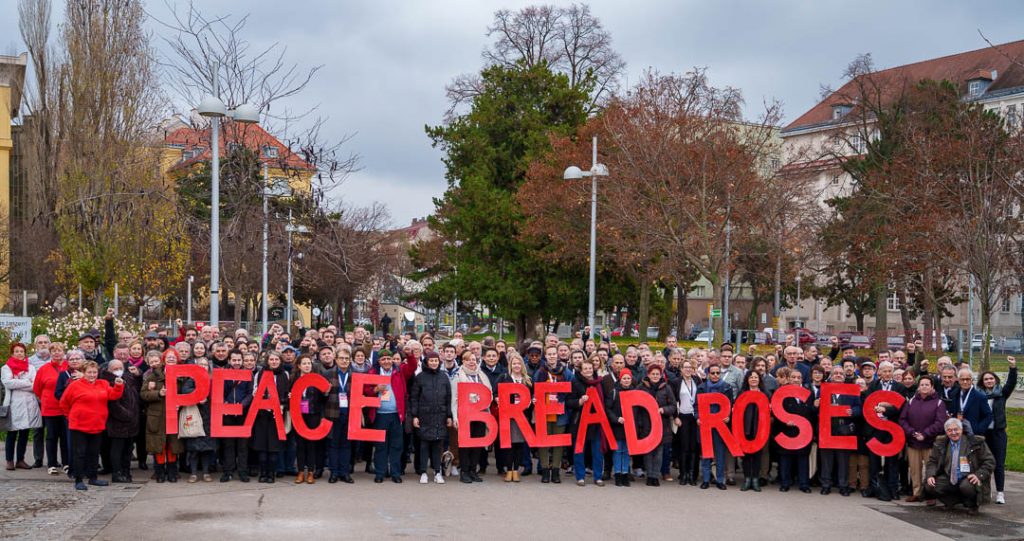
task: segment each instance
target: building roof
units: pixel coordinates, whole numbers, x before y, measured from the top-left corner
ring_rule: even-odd
[[[874,72],[871,76],[885,77],[906,82],[915,83],[922,80],[946,80],[958,85],[962,94],[967,95],[967,81],[985,78],[991,82],[981,95],[971,99],[979,100],[1024,91],[1024,40],[1017,41],[904,65]],[[834,124],[832,109],[834,105],[849,104],[851,96],[856,93],[857,83],[849,81],[784,128],[782,133]]]
[[[309,170],[315,170],[315,167],[257,124],[236,124],[226,120],[222,125],[223,134],[219,141],[221,156],[225,156],[228,145],[232,143],[240,143],[249,148],[260,149],[260,160],[270,167]],[[173,170],[186,168],[196,163],[211,160],[210,128],[179,127],[173,128],[165,133],[164,144],[186,150],[200,150],[197,154],[186,160],[182,160],[169,169]],[[267,147],[277,148],[277,158],[269,157],[261,150]]]

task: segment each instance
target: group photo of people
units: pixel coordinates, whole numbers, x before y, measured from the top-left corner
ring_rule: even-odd
[[[777,345],[769,351],[738,351],[728,342],[719,348],[684,348],[671,336],[662,350],[641,342],[623,347],[586,329],[567,342],[555,335],[518,344],[488,336],[478,340],[422,334],[373,335],[361,327],[341,332],[333,326],[314,329],[273,324],[264,336],[251,337],[243,328],[226,334],[211,326],[152,326],[141,336],[115,331],[111,309],[102,332],[95,328],[81,335],[75,345],[53,342],[41,334],[31,344],[13,343],[3,369],[7,470],[44,469],[49,476],[66,476],[77,490],[148,479],[156,483],[241,482],[296,484],[417,481],[422,484],[493,482],[657,487],[672,484],[694,489],[797,492],[962,507],[974,514],[985,503],[1005,504],[1006,404],[1017,383],[1016,361],[1010,356],[1007,381],[989,370],[978,374],[944,356],[928,360],[920,343],[869,358],[835,340],[824,356],[816,346]],[[459,383],[477,383],[492,391],[491,413],[498,414],[497,386],[512,382],[530,389],[540,382],[568,382],[572,392],[547,395],[546,400],[561,402],[560,413],[534,416],[535,402],[526,406],[527,419],[550,434],[570,434],[570,447],[532,447],[516,422],[489,447],[459,448],[459,432],[478,438],[487,435],[485,423],[459,420]],[[758,450],[734,456],[717,430],[702,442],[699,401],[702,394],[720,394],[730,403],[748,391],[770,396],[787,385],[805,387],[807,399],[788,396],[780,402],[786,413],[806,419],[816,434],[797,450],[777,445],[776,435],[796,436],[798,424],[771,416],[770,439]],[[194,364],[211,376],[219,369],[248,370],[251,381],[224,380],[223,403],[239,407],[224,417],[224,426],[243,426],[254,399],[268,399],[272,386],[287,421],[283,439],[273,412],[259,408],[247,437],[215,437],[212,432],[210,399],[177,409],[178,431],[167,432],[168,387],[183,395],[196,389],[194,378],[167,376],[167,366]],[[818,448],[818,416],[824,399],[848,413],[831,419],[832,434],[857,438],[855,450]],[[873,415],[898,424],[905,437],[905,449],[893,456],[876,455],[867,442],[892,438],[865,421]],[[764,421],[751,406],[726,419],[733,431],[753,439]],[[650,452],[632,455],[626,443],[627,421],[641,438],[660,425],[661,438]],[[595,424],[580,428],[581,414],[595,396],[609,421],[613,440]],[[623,393],[647,392],[658,406],[655,415],[640,407],[633,416],[624,414]],[[383,442],[357,441],[349,436],[350,415],[359,415],[358,425],[382,431]],[[311,429],[329,419],[332,427],[318,439],[309,439],[292,428],[298,418]],[[856,384],[861,396],[822,394],[823,383]],[[867,398],[877,391],[893,391],[906,399],[897,405],[884,400],[869,411]],[[353,374],[385,375],[386,383],[353,387]],[[379,406],[351,409],[354,395],[377,397]],[[326,390],[296,383],[314,373],[330,383]],[[476,405],[483,397],[471,392],[467,398]]]

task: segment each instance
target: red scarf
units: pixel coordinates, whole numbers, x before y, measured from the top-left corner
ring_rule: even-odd
[[[6,366],[11,370],[13,377],[18,377],[19,374],[23,372],[27,372],[29,368],[29,364],[27,358],[23,359],[18,359],[12,356],[7,360]]]

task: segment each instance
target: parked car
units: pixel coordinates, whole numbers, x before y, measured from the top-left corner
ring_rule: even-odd
[[[842,331],[836,335],[839,340],[841,345],[846,345],[849,341],[851,337],[858,333],[851,331]]]
[[[971,349],[980,351],[982,348],[982,334],[975,334],[972,339],[971,344]],[[989,349],[992,350],[996,348],[996,343],[994,337],[990,337],[989,344]]]
[[[795,336],[795,343],[800,346],[804,346],[810,344],[817,344],[817,338],[814,333],[805,328],[797,328],[791,330],[793,331],[786,336]]]
[[[905,349],[905,338],[902,336],[887,336],[887,348],[890,350],[901,350]]]
[[[856,348],[865,349],[870,349],[872,346],[871,340],[867,336],[854,334],[849,336],[844,345],[851,345]]]
[[[817,335],[817,341],[816,345],[821,348],[831,349],[831,340],[836,336],[826,333],[822,333]]]
[[[698,334],[695,341],[702,342],[714,342],[714,329],[705,329]]]

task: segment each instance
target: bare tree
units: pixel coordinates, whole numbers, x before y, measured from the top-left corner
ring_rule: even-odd
[[[493,24],[487,28],[487,36],[495,39],[494,43],[483,51],[482,56],[486,64],[509,66],[522,62],[528,68],[545,61],[554,71],[567,75],[573,88],[588,88],[591,98],[587,113],[595,112],[619,87],[619,79],[625,68],[625,63],[612,46],[611,36],[586,4],[572,4],[566,7],[546,5],[529,6],[514,12],[506,9],[495,12]],[[457,77],[446,88],[450,104],[448,114],[452,115],[459,106],[469,101],[481,91],[479,76],[463,74]]]

